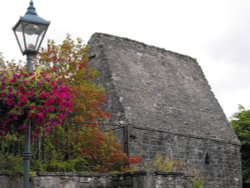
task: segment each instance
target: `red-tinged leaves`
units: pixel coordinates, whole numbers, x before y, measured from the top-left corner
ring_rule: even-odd
[[[132,157],[127,156],[124,152],[122,145],[118,144],[114,135],[112,132],[105,132],[101,130],[98,126],[88,125],[83,125],[80,132],[79,129],[73,130],[67,133],[68,140],[72,140],[72,145],[74,149],[73,154],[76,156],[83,155],[81,156],[86,156],[90,159],[92,167],[91,167],[93,171],[101,172],[105,172],[114,170],[118,170],[120,171],[127,168],[131,164],[137,164],[141,162],[141,157],[136,156]],[[78,142],[74,142],[75,139]]]
[[[70,121],[83,122],[95,122],[101,119],[105,120],[110,118],[110,113],[108,113],[104,110],[105,98],[105,90],[100,86],[93,83],[94,79],[98,76],[98,72],[93,68],[89,65],[88,56],[88,48],[83,43],[81,39],[77,39],[77,41],[72,40],[69,35],[68,35],[61,45],[56,45],[53,41],[49,41],[47,49],[43,49],[39,54],[37,58],[36,67],[40,69],[44,72],[47,72],[56,76],[61,81],[70,88],[72,99],[72,112],[69,118]]]

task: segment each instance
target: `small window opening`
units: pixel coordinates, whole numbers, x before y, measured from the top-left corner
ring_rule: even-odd
[[[206,165],[210,164],[210,158],[208,153],[207,151],[205,158],[205,164],[208,164]]]

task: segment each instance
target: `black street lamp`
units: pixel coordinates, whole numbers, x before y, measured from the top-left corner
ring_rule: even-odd
[[[45,20],[37,15],[36,10],[33,4],[33,1],[31,0],[28,8],[26,13],[22,18],[21,16],[19,20],[17,23],[13,28],[13,30],[19,46],[23,55],[27,55],[27,70],[29,73],[32,72],[32,66],[33,56],[38,52],[45,35],[47,30],[50,23],[50,22]],[[30,146],[31,121],[29,121],[29,126],[25,129],[24,142],[24,150],[23,154],[24,164],[24,188],[29,188],[29,181],[30,161],[31,157]]]

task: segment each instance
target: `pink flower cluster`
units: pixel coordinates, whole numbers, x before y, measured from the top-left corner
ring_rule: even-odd
[[[70,92],[69,88],[58,81],[54,81],[52,76],[51,78],[48,74],[41,74],[27,73],[23,70],[18,73],[16,73],[1,75],[0,78],[0,135],[4,135],[11,132],[16,132],[22,133],[27,126],[30,119],[32,123],[32,131],[35,133],[41,132],[47,135],[54,126],[62,123],[66,115],[71,112],[71,108],[72,106]]]

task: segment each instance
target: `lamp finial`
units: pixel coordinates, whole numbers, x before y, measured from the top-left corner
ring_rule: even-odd
[[[36,10],[34,6],[33,0],[31,0],[30,3],[30,4],[27,10],[26,15],[28,14],[37,15]]]

